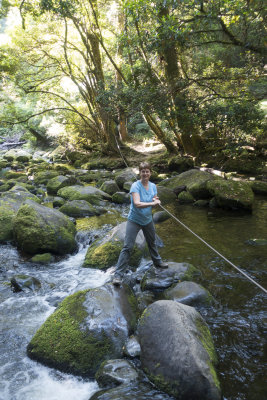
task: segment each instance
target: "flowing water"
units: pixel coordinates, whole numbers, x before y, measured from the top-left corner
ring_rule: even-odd
[[[89,400],[93,393],[99,389],[96,382],[66,374],[43,366],[27,358],[26,347],[33,335],[64,297],[79,290],[101,286],[109,279],[111,273],[81,268],[87,247],[96,235],[101,236],[113,226],[108,225],[95,231],[93,237],[81,232],[78,236],[80,247],[79,252],[49,266],[41,266],[27,262],[12,245],[0,245],[0,314],[1,332],[0,355],[0,400]],[[165,245],[160,251],[163,259],[180,262],[189,262],[202,271],[199,282],[209,290],[215,299],[215,305],[200,310],[209,326],[213,336],[219,359],[218,372],[222,387],[224,400],[264,400],[267,392],[264,386],[264,301],[267,297],[261,291],[172,219],[157,225],[157,231]],[[262,285],[267,287],[266,276],[267,245],[255,246],[247,244],[248,239],[267,239],[267,199],[258,198],[252,214],[195,208],[191,206],[176,206],[168,209],[205,240]],[[8,283],[11,277],[17,274],[26,274],[37,278],[41,283],[41,289],[34,291],[12,292]]]

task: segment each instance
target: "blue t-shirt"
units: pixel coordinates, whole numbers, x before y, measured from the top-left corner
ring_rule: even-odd
[[[131,197],[131,202],[130,211],[128,215],[128,219],[140,225],[146,225],[152,221],[152,206],[147,207],[143,208],[138,208],[134,206],[132,195]],[[140,180],[132,184],[130,191],[130,193],[139,193],[141,202],[152,202],[155,195],[157,195],[157,189],[154,183],[149,182],[149,187],[147,191]]]

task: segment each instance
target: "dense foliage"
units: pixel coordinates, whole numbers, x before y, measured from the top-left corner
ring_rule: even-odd
[[[194,155],[207,147],[210,135],[226,142],[233,142],[261,136],[264,129],[263,114],[258,105],[264,97],[264,2],[259,0],[249,1],[238,0],[210,1],[188,0],[120,0],[113,1],[81,0],[19,0],[2,3],[2,21],[16,11],[20,16],[20,24],[9,27],[10,42],[0,46],[1,76],[1,130],[2,135],[19,125],[21,130],[31,134],[41,142],[52,136],[67,146],[78,145],[88,148],[94,143],[101,143],[103,149],[116,151],[116,137],[126,141],[129,135],[151,132],[172,152],[182,151]]]

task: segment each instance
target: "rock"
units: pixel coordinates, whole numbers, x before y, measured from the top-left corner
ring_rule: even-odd
[[[186,186],[187,191],[190,192],[195,199],[205,198],[210,196],[210,194],[206,187],[208,181],[215,179],[215,176],[205,171],[195,170],[197,169],[191,169],[191,170],[184,172],[179,175],[163,181],[159,184],[169,188],[174,189],[180,186]]]
[[[172,300],[191,306],[197,306],[203,304],[208,304],[212,301],[212,297],[210,293],[204,288],[200,285],[194,282],[186,281],[179,283],[172,287],[168,289],[164,292],[164,298],[167,300]]]
[[[2,194],[0,198],[0,243],[2,243],[13,239],[13,229],[14,219],[18,210],[23,202],[28,199],[31,199],[37,202],[41,202],[37,197],[26,190],[22,189],[24,190],[19,190],[9,191]]]
[[[175,156],[176,157],[172,157],[168,162],[168,166],[170,171],[176,171],[180,173],[192,169],[194,166],[194,162],[192,158],[187,157]]]
[[[22,291],[26,289],[33,291],[40,289],[41,285],[40,281],[37,279],[33,277],[26,275],[16,275],[11,278],[11,285],[13,289],[14,292],[17,292]]]
[[[94,243],[88,249],[83,265],[83,267],[86,267],[102,269],[106,269],[116,264],[118,260],[119,255],[123,247],[125,234],[126,230],[126,221],[113,229],[105,238]],[[143,250],[145,246],[145,242],[144,237],[142,232],[140,231],[137,236],[136,242],[131,255],[130,262],[130,266],[137,267],[141,259]]]
[[[28,178],[26,174],[22,172],[18,172],[9,170],[10,171],[7,171],[4,175],[4,177],[8,180],[12,179],[16,180],[23,177],[24,178],[25,178],[27,182]]]
[[[45,171],[40,171],[34,174],[34,183],[37,185],[45,184],[46,185],[49,180],[58,176],[58,172],[56,171],[52,171],[49,170]]]
[[[221,207],[232,208],[241,208],[251,210],[254,199],[254,195],[252,190],[249,184],[245,182],[240,181],[220,180],[215,180],[207,182],[207,188],[212,196],[214,196],[218,205]]]
[[[132,181],[127,182],[129,181],[125,182],[124,181],[123,188],[124,190],[128,192],[129,192],[131,187],[134,182]]]
[[[76,218],[82,218],[88,216],[93,216],[98,215],[101,213],[95,207],[86,201],[84,200],[74,200],[72,201],[67,201],[64,205],[60,207],[59,211],[71,217]]]
[[[108,180],[110,181],[106,181],[101,185],[100,189],[105,192],[112,196],[114,193],[119,192],[119,188],[115,181],[113,180]]]
[[[75,177],[71,176],[66,177],[68,176],[59,175],[51,179],[47,182],[47,190],[48,194],[56,195],[59,189],[63,188],[64,187],[73,185],[77,183],[77,179]]]
[[[85,200],[92,204],[99,204],[100,200],[103,199],[107,200],[111,200],[111,197],[106,193],[99,189],[92,186],[85,186],[75,185],[73,186],[68,186],[63,188],[58,191],[58,195],[63,198],[69,200]]]
[[[73,252],[77,247],[75,236],[76,231],[75,226],[65,215],[58,211],[38,204],[30,200],[27,200],[24,205],[21,206],[14,220],[14,226],[13,230],[15,239],[21,249],[30,254],[35,254],[45,252],[49,252],[61,255]]]
[[[196,201],[195,201],[193,205],[196,207],[208,207],[210,203],[208,200],[198,200]]]
[[[199,276],[200,271],[191,264],[187,263],[181,263],[169,262],[168,265],[169,265],[168,269],[162,270],[161,269],[152,267],[146,271],[141,279],[141,287],[142,291],[146,291],[159,292],[163,291],[179,281],[190,280],[195,277]]]
[[[115,360],[109,360],[102,363],[95,376],[97,382],[101,388],[105,388],[109,387],[110,388],[115,387],[121,384],[128,384],[132,382],[137,381],[138,377],[138,373],[134,366],[130,362],[126,360],[120,359]]]
[[[42,264],[48,264],[54,261],[54,258],[51,253],[45,253],[41,254],[37,254],[33,257],[30,260],[30,262]]]
[[[95,393],[89,400],[174,400],[173,397],[169,397],[167,394],[163,393],[158,390],[148,382],[141,382],[136,383],[131,382],[130,384],[122,384],[118,387],[107,390],[102,390]]]
[[[157,186],[157,190],[158,196],[163,206],[171,203],[176,201],[176,196],[174,192],[170,189],[165,187],[160,185]]]
[[[132,358],[139,357],[140,355],[140,350],[141,350],[139,342],[135,336],[131,336],[126,342],[124,348],[123,348],[125,356]]]
[[[188,399],[193,400],[221,400],[220,385],[214,367],[217,360],[213,343],[209,329],[199,313],[194,308],[172,301],[162,300],[154,303],[145,310],[140,320],[138,330],[138,334],[141,347],[141,359],[142,367],[150,379],[157,387],[180,400]]]
[[[178,199],[181,204],[190,204],[194,202],[194,198],[190,193],[186,191],[182,191],[178,196]]]
[[[65,298],[56,310],[46,321],[36,333],[27,347],[27,352],[30,358],[62,371],[92,378],[103,361],[122,357],[123,351],[123,345],[136,326],[138,316],[135,297],[128,287],[124,286],[117,289],[110,285],[106,285],[99,288],[81,291]]]
[[[267,240],[265,239],[250,239],[245,242],[248,244],[254,246],[263,246],[267,245]]]
[[[257,194],[266,195],[267,193],[267,182],[263,181],[255,181],[257,180],[250,182],[249,183],[254,193]]]
[[[132,168],[128,168],[115,174],[115,181],[118,186],[122,189],[125,182],[131,181],[135,181],[137,179],[137,175],[136,174]]]
[[[29,162],[32,157],[33,156],[29,153],[23,150],[18,150],[16,153],[15,159],[19,162],[20,162],[24,163]]]
[[[130,204],[131,200],[130,199],[130,195],[129,193],[121,192],[117,192],[112,195],[112,202],[119,204]]]
[[[170,215],[165,211],[160,211],[153,214],[153,220],[155,224],[163,222],[169,219],[170,217]]]

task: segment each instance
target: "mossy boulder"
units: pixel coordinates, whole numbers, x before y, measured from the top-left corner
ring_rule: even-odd
[[[108,180],[110,181],[106,181],[101,185],[100,189],[105,192],[112,196],[115,193],[119,191],[119,187],[118,186],[114,180]]]
[[[11,285],[14,291],[16,292],[28,290],[35,291],[40,289],[41,287],[41,282],[37,279],[33,277],[27,275],[21,274],[17,275],[14,275],[11,279]]]
[[[1,204],[0,202],[0,243],[2,243],[11,240],[13,237],[13,222],[16,214],[14,210],[13,209],[9,207],[8,202],[6,205],[3,201]]]
[[[114,288],[113,285],[106,285],[101,287],[78,292],[66,298],[40,328],[32,339],[27,348],[27,353],[29,357],[51,367],[67,372],[93,378],[101,363],[106,360],[114,358],[121,358],[123,353],[123,346],[129,335],[135,329],[138,317],[135,297],[129,288],[124,285],[119,289]]]
[[[37,254],[29,260],[34,263],[44,264],[48,264],[54,261],[54,258],[52,254],[50,253],[45,253],[41,254]]]
[[[121,192],[117,192],[112,195],[112,202],[119,204],[130,204],[131,200],[130,199],[130,195],[129,193]]]
[[[191,169],[194,168],[194,162],[192,158],[186,157],[177,156],[173,157],[169,160],[168,165],[170,171],[175,171],[181,173]]]
[[[171,203],[176,201],[176,196],[172,189],[161,186],[161,184],[160,183],[157,187],[157,190],[158,196],[163,206]]]
[[[121,250],[122,250],[123,246],[126,229],[126,222],[124,222],[112,230],[103,241],[98,241],[89,247],[82,267],[86,267],[102,269],[106,269],[116,264]],[[141,259],[145,245],[144,237],[142,232],[139,232],[137,236],[136,243],[133,249],[130,261],[130,266],[137,267]]]
[[[194,197],[191,195],[192,194],[186,191],[181,191],[183,192],[179,193],[178,197],[178,201],[182,204],[189,204],[194,202]]]
[[[45,184],[46,185],[50,179],[54,178],[59,175],[57,171],[48,170],[46,171],[39,171],[35,173],[34,174],[34,183],[37,185]],[[46,163],[45,164],[46,166]]]
[[[18,150],[16,154],[16,158],[15,156],[16,161],[20,162],[25,163],[29,162],[32,157],[32,155],[26,151],[24,150]]]
[[[169,179],[164,180],[159,184],[174,190],[175,188],[185,186],[187,191],[190,192],[195,199],[206,198],[210,196],[210,194],[206,186],[208,181],[216,179],[213,175],[205,171],[201,171],[196,169],[191,169],[176,176]]]
[[[267,182],[265,181],[260,181],[254,180],[256,181],[249,182],[250,185],[252,189],[255,194],[267,195]]]
[[[64,187],[73,185],[77,183],[77,179],[73,176],[66,176],[60,175],[50,179],[47,183],[47,190],[48,194],[55,195],[57,194],[58,190]]]
[[[60,212],[38,204],[28,199],[20,208],[14,220],[14,226],[13,230],[15,240],[20,248],[27,253],[34,254],[48,252],[61,255],[73,252],[77,247],[75,236],[76,231],[75,226],[70,220],[70,219]]]
[[[216,179],[207,183],[207,188],[210,192],[211,196],[214,196],[219,207],[233,208],[251,209],[254,199],[254,195],[252,190],[250,186],[247,182],[240,181],[224,180],[220,180]]]
[[[63,188],[58,191],[58,195],[63,198],[69,200],[85,200],[92,204],[99,204],[100,200],[104,199],[105,200],[111,200],[111,197],[106,193],[99,189],[94,187],[95,186],[85,186],[76,185],[72,186],[68,186]]]
[[[14,180],[21,178],[26,178],[24,179],[28,180],[28,178],[26,174],[22,172],[18,172],[10,170],[5,172],[4,176],[7,180],[12,179],[16,179]]]
[[[118,172],[115,175],[115,181],[118,186],[122,189],[125,182],[131,181],[135,181],[137,177],[137,176],[133,169],[131,168],[126,168],[125,170]]]
[[[92,216],[99,215],[100,211],[92,205],[86,201],[84,200],[75,200],[71,201],[67,201],[64,205],[60,207],[59,211],[66,215],[67,215],[74,218],[82,218],[88,216]]]
[[[162,300],[154,303],[147,308],[142,315],[139,322],[138,333],[141,349],[141,364],[149,379],[160,389],[180,400],[186,399],[195,400],[205,399],[210,400],[221,400],[220,386],[214,366],[217,360],[211,335],[207,325],[199,313],[193,308],[177,302],[166,300]]]

